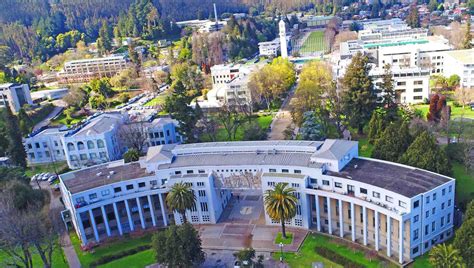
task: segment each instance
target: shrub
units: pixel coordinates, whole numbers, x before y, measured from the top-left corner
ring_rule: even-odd
[[[464,162],[464,154],[466,146],[467,145],[460,143],[451,143],[447,145],[445,150],[449,160],[452,162],[457,162],[463,164]]]
[[[341,255],[334,251],[324,247],[320,247],[318,245],[315,249],[316,253],[336,263],[341,265],[346,268],[364,268],[365,266],[355,262]]]
[[[123,258],[127,256],[133,255],[146,250],[151,249],[151,245],[142,245],[142,246],[119,252],[118,253],[104,256],[101,257],[95,261],[91,262],[90,267],[96,267],[113,261],[119,259]]]

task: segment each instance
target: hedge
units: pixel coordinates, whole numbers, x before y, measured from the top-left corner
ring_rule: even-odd
[[[142,246],[119,252],[118,253],[104,256],[101,257],[95,261],[91,262],[90,267],[94,267],[108,263],[115,260],[120,259],[127,256],[133,255],[146,250],[151,249],[151,245],[142,245]]]
[[[355,262],[345,257],[334,251],[324,247],[319,247],[318,245],[315,249],[316,253],[317,253],[323,257],[324,257],[346,268],[364,268],[365,266]]]

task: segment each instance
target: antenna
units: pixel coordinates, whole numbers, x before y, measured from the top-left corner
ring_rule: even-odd
[[[217,4],[213,3],[215,17],[216,23],[216,27],[218,24],[218,19],[216,5]]]

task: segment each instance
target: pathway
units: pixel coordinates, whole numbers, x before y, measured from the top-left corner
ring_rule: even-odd
[[[284,132],[286,128],[292,124],[291,109],[290,104],[292,99],[294,95],[295,89],[298,86],[295,84],[283,102],[279,110],[276,114],[271,124],[271,131],[268,136],[268,140],[285,140]]]
[[[34,126],[33,131],[34,131],[41,128],[42,127],[49,125],[50,121],[61,112],[64,108],[65,107],[58,107],[56,106],[50,114],[40,122]]]

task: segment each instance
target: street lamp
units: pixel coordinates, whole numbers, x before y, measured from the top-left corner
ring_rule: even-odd
[[[282,242],[279,243],[280,251],[280,263],[283,263],[283,246],[284,246]]]

